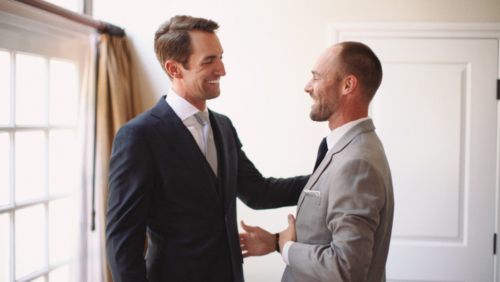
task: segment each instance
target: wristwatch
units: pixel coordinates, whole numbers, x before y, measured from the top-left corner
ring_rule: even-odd
[[[275,234],[276,242],[276,250],[279,254],[280,253],[279,240],[279,233],[277,233]]]

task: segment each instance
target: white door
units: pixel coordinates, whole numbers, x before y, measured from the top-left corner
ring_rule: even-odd
[[[456,39],[352,36],[342,38],[341,41],[360,41],[370,46],[382,61],[384,74],[382,85],[372,103],[370,112],[386,151],[392,171],[395,197],[395,211],[393,233],[387,266],[387,281],[468,281],[472,282],[493,281],[494,266],[493,241],[495,226],[495,199],[497,114],[496,85],[498,65],[498,39]]]

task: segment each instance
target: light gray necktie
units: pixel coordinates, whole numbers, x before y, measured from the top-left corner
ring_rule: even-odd
[[[217,158],[217,154],[216,147],[214,142],[213,131],[210,125],[209,118],[209,112],[199,112],[195,114],[195,117],[199,123],[203,125],[203,133],[205,148],[204,153],[207,160],[215,174],[217,176],[218,169]]]

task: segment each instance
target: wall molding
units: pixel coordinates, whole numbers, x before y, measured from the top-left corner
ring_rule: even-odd
[[[417,37],[438,38],[490,38],[500,39],[500,23],[453,23],[407,22],[331,22],[328,27],[328,41],[329,45],[335,44],[344,40],[344,38],[351,36],[376,37],[384,37],[413,38]]]

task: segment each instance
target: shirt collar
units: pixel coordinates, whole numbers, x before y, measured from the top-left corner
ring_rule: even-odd
[[[335,129],[326,137],[327,139],[327,144],[328,150],[332,149],[339,140],[352,128],[363,121],[372,119],[369,117],[365,117],[350,122],[343,125]]]
[[[167,96],[165,100],[170,106],[179,118],[183,121],[187,119],[200,111],[194,106],[186,100],[180,96],[172,89],[170,89]],[[207,108],[206,106],[203,112],[208,112]]]

